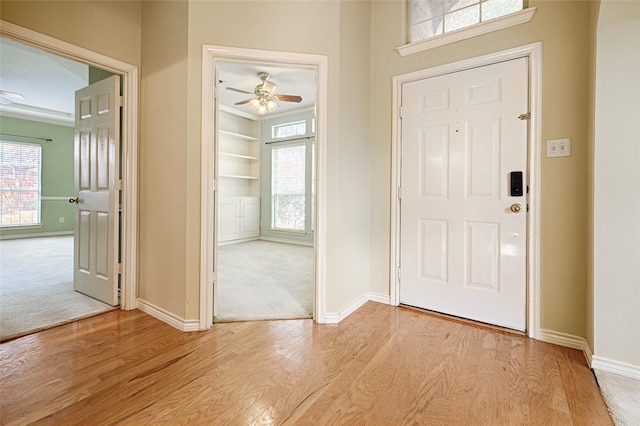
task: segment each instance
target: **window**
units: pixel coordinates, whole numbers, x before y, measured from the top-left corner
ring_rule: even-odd
[[[41,146],[34,144],[0,141],[0,226],[4,227],[36,225],[40,224],[41,161]]]
[[[274,139],[291,137],[305,135],[306,133],[306,120],[293,122],[275,125],[272,126],[272,138]]]
[[[272,148],[272,184],[271,188],[272,198],[272,228],[278,230],[305,232],[306,213],[306,174],[305,161],[306,144],[298,144],[275,147]]]
[[[409,0],[410,41],[414,42],[457,30],[523,10],[523,0]]]

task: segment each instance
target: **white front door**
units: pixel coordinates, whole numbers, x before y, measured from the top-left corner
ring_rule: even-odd
[[[401,188],[400,303],[519,330],[526,329],[527,191],[527,152],[528,124],[519,116],[528,112],[528,83],[527,58],[521,58],[482,67],[402,84],[402,149]],[[518,175],[510,172],[522,172],[522,185],[517,184]]]
[[[119,76],[113,76],[77,91],[75,97],[75,198],[70,200],[76,204],[74,252],[74,289],[82,293],[114,306],[119,304],[118,289],[119,196],[120,120],[119,104],[120,84]]]

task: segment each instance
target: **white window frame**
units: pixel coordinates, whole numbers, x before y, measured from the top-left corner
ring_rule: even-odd
[[[271,134],[272,140],[283,139],[295,137],[304,136],[307,134],[307,120],[298,120],[293,122],[289,122],[271,125],[272,129]],[[291,126],[295,126],[300,124],[304,124],[305,130],[304,132],[285,136],[279,136],[281,137],[276,136],[277,130],[275,129]]]
[[[38,144],[20,142],[12,141],[0,140],[0,144],[9,144],[26,146],[38,149],[38,170],[37,207],[37,217],[35,222],[12,224],[4,224],[0,223],[0,228],[7,230],[10,229],[41,227],[42,225],[42,146]],[[15,190],[9,190],[12,192],[33,192],[32,190],[28,191],[19,189]]]
[[[304,229],[300,230],[275,227],[275,214],[273,184],[272,182],[270,186],[270,197],[271,221],[270,232],[286,233],[298,235],[305,235],[308,231],[307,229],[309,220],[307,212],[308,208],[307,207],[309,197],[308,190],[308,177],[309,173],[308,166],[308,147],[306,142],[299,143],[288,143],[274,144],[270,146],[272,164],[271,165],[271,171],[272,179],[274,174],[273,167],[273,152],[277,149],[299,147],[304,147],[305,186],[304,194],[305,202],[304,212],[305,216],[304,225]]]
[[[405,56],[413,54],[466,39],[474,37],[526,23],[531,21],[536,12],[536,7],[530,7],[520,11],[486,21],[450,32],[427,38],[423,40],[412,42],[396,48],[400,56]],[[407,20],[409,19],[407,13]]]

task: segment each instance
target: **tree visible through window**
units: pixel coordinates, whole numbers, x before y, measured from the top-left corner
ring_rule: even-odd
[[[413,42],[460,29],[512,13],[523,10],[523,0],[409,0],[410,6],[410,41]]]
[[[40,223],[41,149],[41,145],[0,141],[0,227],[35,225]]]
[[[305,232],[305,189],[306,185],[305,178],[305,144],[297,144],[272,148],[272,225],[273,229]]]

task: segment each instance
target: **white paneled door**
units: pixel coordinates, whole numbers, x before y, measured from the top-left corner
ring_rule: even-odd
[[[118,76],[113,76],[76,91],[75,134],[75,198],[68,200],[76,205],[74,260],[74,289],[82,293],[114,306],[119,304],[118,287],[119,183],[120,116],[119,107],[120,81]]]
[[[528,112],[528,82],[527,59],[521,58],[482,67],[403,84],[401,125],[402,147],[401,191],[400,303],[519,330],[526,329],[527,199],[527,153],[528,123],[525,116]]]

